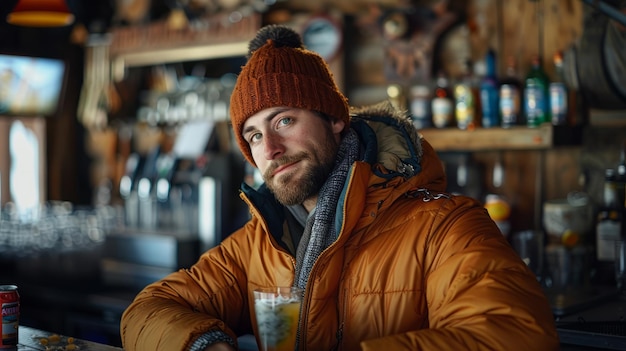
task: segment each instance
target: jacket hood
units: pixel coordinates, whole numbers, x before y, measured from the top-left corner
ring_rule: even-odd
[[[351,127],[356,131],[365,150],[363,159],[353,165],[349,183],[344,190],[346,195],[340,199],[338,207],[344,210],[337,213],[336,223],[343,223],[343,229],[349,232],[367,226],[400,199],[406,197],[413,197],[418,190],[440,193],[446,191],[446,178],[442,163],[430,145],[419,133],[405,113],[396,109],[387,102],[363,108],[352,108]]]
[[[421,141],[417,132],[406,115],[387,102],[371,106],[358,108],[352,108],[351,121],[357,124],[355,128],[360,135],[362,141],[367,143],[367,149],[365,161],[372,163],[377,162],[393,174],[398,174],[409,177],[421,171],[420,161],[423,155]],[[372,131],[368,132],[359,122],[364,122]]]
[[[427,188],[431,190],[444,191],[446,187],[446,183],[444,170],[438,157],[430,145],[419,133],[406,113],[393,107],[389,102],[383,102],[375,105],[351,109],[351,125],[357,132],[365,148],[364,161],[372,165],[372,170],[376,176],[389,180],[399,177],[408,182],[411,187]]]

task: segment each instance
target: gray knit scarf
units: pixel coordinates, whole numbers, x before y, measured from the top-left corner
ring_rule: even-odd
[[[359,141],[355,131],[350,129],[341,142],[333,170],[319,192],[317,203],[313,215],[308,218],[299,244],[296,253],[296,278],[294,285],[301,288],[305,288],[313,265],[323,250],[330,246],[337,238],[338,232],[334,222],[339,197],[343,189],[350,167],[357,159],[359,152]]]

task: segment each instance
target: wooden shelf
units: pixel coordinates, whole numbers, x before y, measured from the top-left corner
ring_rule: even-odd
[[[239,42],[212,44],[156,49],[118,54],[111,58],[112,75],[115,82],[124,79],[125,69],[130,67],[147,66],[177,62],[200,60],[241,56],[247,55],[248,41]]]
[[[146,25],[124,26],[114,27],[107,36],[109,58],[111,66],[111,74],[114,81],[123,80],[126,68],[189,61],[207,60],[240,56],[245,56],[248,52],[248,42],[256,33],[261,25],[261,16],[257,14],[245,16],[239,21],[234,23],[230,22],[225,14],[204,16],[198,20],[195,26],[187,26],[180,28],[172,27],[166,18]]]
[[[453,128],[439,129],[426,129],[419,131],[433,147],[436,151],[474,151],[497,150],[535,150],[548,149],[554,146],[554,127],[550,124],[545,124],[535,128],[530,128],[523,126],[507,128],[479,128],[472,130],[462,130]]]

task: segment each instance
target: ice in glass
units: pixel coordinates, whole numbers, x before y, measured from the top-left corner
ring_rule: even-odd
[[[301,304],[303,293],[303,289],[291,287],[274,287],[270,288],[263,288],[254,290],[255,310],[259,341],[260,341],[259,349],[262,351],[293,351],[295,347]]]

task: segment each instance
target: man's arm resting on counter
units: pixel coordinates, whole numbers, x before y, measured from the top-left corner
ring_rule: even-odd
[[[230,336],[223,332],[218,330],[214,330],[203,334],[194,341],[189,351],[235,351],[234,342]]]

